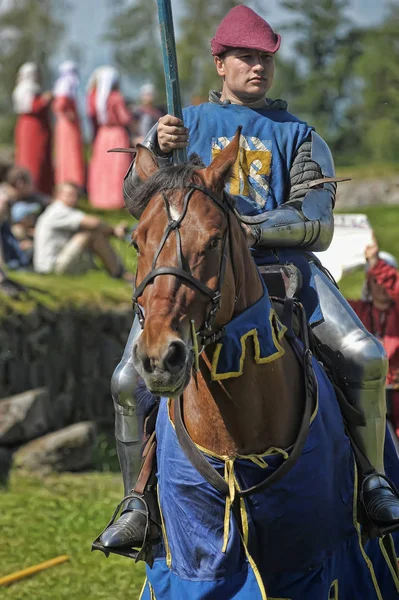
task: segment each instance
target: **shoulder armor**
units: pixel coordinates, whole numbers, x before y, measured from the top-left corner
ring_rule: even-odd
[[[335,177],[335,168],[333,158],[330,150],[327,144],[322,137],[318,135],[315,131],[311,131],[311,159],[319,165],[321,169],[323,176],[328,177]]]

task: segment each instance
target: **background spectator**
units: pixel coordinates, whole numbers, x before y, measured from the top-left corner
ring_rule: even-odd
[[[86,214],[76,208],[79,197],[79,189],[75,184],[67,182],[56,186],[54,200],[39,218],[36,225],[34,244],[34,270],[40,273],[75,274],[83,273],[93,266],[92,255],[98,256],[111,276],[117,278],[123,278],[129,281],[133,279],[132,274],[126,273],[121,260],[110,245],[109,237],[114,236],[123,240],[126,233],[125,226],[121,224],[113,227],[103,222],[97,217]]]
[[[98,123],[96,107],[96,93],[99,76],[103,67],[100,66],[94,70],[89,79],[86,89],[86,114],[91,126],[92,139],[92,143],[94,143],[97,134],[98,128]]]
[[[141,143],[146,135],[160,117],[164,115],[165,111],[155,105],[155,88],[153,84],[147,83],[140,88],[140,100],[138,105],[134,107],[133,113],[134,119],[134,143]]]
[[[386,351],[389,361],[389,369],[387,377],[388,392],[391,397],[391,420],[398,435],[399,433],[399,274],[397,261],[391,254],[379,251],[377,240],[374,235],[373,243],[366,248],[365,257],[367,261],[366,272],[366,278],[363,291],[363,299],[356,301],[348,301],[368,330],[381,341]]]
[[[55,83],[53,109],[56,119],[54,138],[55,152],[55,179],[57,184],[66,181],[70,181],[83,188],[85,184],[85,168],[81,130],[76,101],[76,97],[79,81],[77,67],[72,61],[64,61],[59,68],[59,77]]]
[[[50,121],[50,105],[53,97],[51,91],[41,92],[40,74],[37,65],[32,62],[27,62],[21,66],[18,72],[16,84],[12,96],[13,107],[18,116],[15,131],[15,165],[28,169],[31,174],[35,189],[49,196],[52,192],[54,181],[52,162],[51,132]]]
[[[27,169],[15,166],[11,166],[7,171],[5,181],[7,192],[11,203],[23,202],[39,204],[42,209],[46,207],[49,201],[49,197],[42,194],[36,190],[30,173]]]
[[[0,271],[0,289],[8,295],[15,295],[16,288],[8,279],[5,274],[3,269],[7,267],[11,269],[15,269],[26,268],[31,261],[31,253],[24,251],[12,232],[10,220],[10,210],[17,196],[17,192],[5,179],[10,171],[10,166],[3,162],[0,166]]]
[[[21,249],[26,252],[26,261],[25,266],[31,263],[33,243],[34,229],[37,218],[48,204],[50,198],[39,193],[35,190],[31,176],[28,170],[20,167],[11,167],[7,173],[5,186],[3,191],[7,196],[9,211],[9,217],[8,221],[13,235],[18,242]]]
[[[96,97],[96,112],[99,129],[94,143],[92,156],[89,169],[88,187],[89,199],[93,206],[103,209],[118,209],[124,207],[122,188],[122,183],[131,161],[131,155],[123,153],[106,154],[108,150],[114,148],[127,148],[130,144],[129,140],[128,127],[132,120],[132,116],[126,106],[125,100],[119,90],[119,73],[115,68],[108,66],[101,69],[97,76]]]
[[[33,244],[35,227],[37,219],[41,211],[40,205],[36,203],[23,202],[19,202],[11,206],[11,212],[12,232],[19,244],[20,248],[24,251],[26,255],[32,257],[33,251]]]

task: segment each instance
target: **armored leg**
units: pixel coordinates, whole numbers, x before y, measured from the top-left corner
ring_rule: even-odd
[[[142,544],[144,539],[148,515],[148,507],[154,505],[153,499],[146,498],[146,493],[142,496],[131,494],[140,469],[143,437],[144,420],[157,400],[147,389],[143,381],[136,372],[132,360],[132,347],[142,331],[136,318],[132,326],[122,359],[113,373],[111,384],[111,388],[115,411],[115,433],[118,456],[123,478],[125,496],[130,494],[134,497],[126,503],[118,520],[107,528],[101,535],[100,540],[104,547],[108,548],[126,546],[138,546]]]
[[[329,361],[329,368],[333,370],[337,381],[349,401],[361,411],[367,424],[350,429],[355,441],[377,472],[365,478],[363,489],[365,507],[371,519],[380,525],[390,525],[399,526],[399,500],[386,479],[377,474],[384,475],[384,448],[386,424],[386,408],[385,383],[388,366],[388,362],[383,346],[365,328],[360,320],[329,278],[312,263],[311,266],[324,318],[324,322],[316,326],[313,331]]]
[[[113,399],[115,412],[115,435],[119,460],[123,478],[125,494],[129,493],[135,482],[140,468],[142,447],[144,420],[155,400],[146,388],[144,383],[135,370],[132,360],[132,347],[141,333],[141,328],[136,318],[133,323],[125,349],[121,360],[113,374],[111,382],[111,391]]]

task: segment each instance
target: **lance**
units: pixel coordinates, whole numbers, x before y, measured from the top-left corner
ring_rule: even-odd
[[[158,10],[158,15],[160,28],[165,80],[166,89],[167,107],[168,113],[181,119],[183,119],[181,99],[179,84],[177,58],[175,41],[171,0],[157,0]],[[187,161],[187,155],[186,148],[173,150],[173,160],[174,164]]]

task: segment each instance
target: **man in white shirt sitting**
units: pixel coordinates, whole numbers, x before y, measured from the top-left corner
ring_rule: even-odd
[[[76,208],[79,198],[79,189],[74,183],[66,182],[56,186],[54,200],[37,220],[34,239],[34,271],[41,273],[74,274],[85,273],[91,266],[90,254],[98,256],[111,276],[132,281],[132,275],[126,272],[120,259],[111,246],[109,237],[114,236],[120,239],[124,238],[126,233],[125,226],[121,224],[114,227],[107,224],[96,216],[88,215]]]

